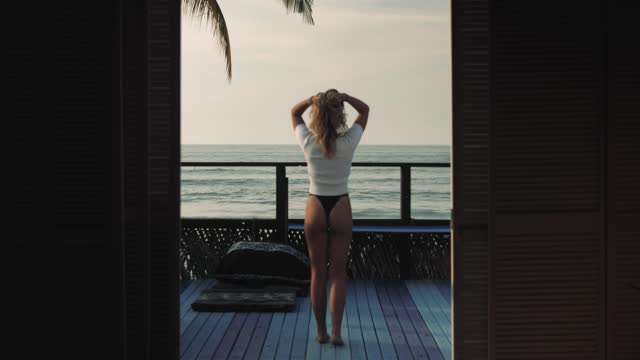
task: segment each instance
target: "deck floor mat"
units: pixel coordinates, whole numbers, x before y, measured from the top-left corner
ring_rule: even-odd
[[[287,286],[266,286],[259,288],[242,286],[237,284],[218,283],[212,287],[203,291],[196,301],[191,304],[192,310],[202,312],[266,312],[294,311],[296,306],[296,288]]]

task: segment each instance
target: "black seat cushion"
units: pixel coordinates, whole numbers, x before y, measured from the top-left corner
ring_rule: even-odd
[[[268,242],[260,242],[242,241],[233,244],[222,258],[214,276],[217,280],[252,285],[264,285],[271,284],[292,285],[306,287],[310,284],[310,263],[307,255],[288,245]]]

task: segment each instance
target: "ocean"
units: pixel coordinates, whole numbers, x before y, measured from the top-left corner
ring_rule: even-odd
[[[274,219],[276,211],[276,181],[275,167],[185,167],[181,168],[181,218],[243,218]],[[354,219],[362,218],[371,219],[400,219],[400,168],[353,167],[349,182],[349,189]],[[182,145],[181,161],[242,162],[305,162],[301,148],[293,145]],[[451,197],[450,168],[411,168],[411,217],[415,219],[450,219]],[[354,156],[354,162],[450,162],[450,145],[370,145],[360,144]],[[308,180],[306,167],[288,167],[286,171],[289,182],[289,218],[303,218],[306,199],[308,195]]]

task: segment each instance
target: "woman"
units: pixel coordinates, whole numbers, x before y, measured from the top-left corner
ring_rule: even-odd
[[[304,152],[310,183],[305,213],[304,228],[311,265],[311,301],[317,324],[317,341],[324,343],[329,340],[326,327],[326,288],[327,276],[330,281],[330,308],[332,323],[331,343],[342,346],[341,325],[346,297],[346,267],[352,232],[352,214],[347,184],[350,173],[353,155],[368,121],[369,107],[360,100],[333,89],[301,101],[291,109],[293,127],[299,144]],[[360,113],[351,128],[347,127],[344,106],[346,101]],[[301,115],[312,105],[310,125],[308,129]]]

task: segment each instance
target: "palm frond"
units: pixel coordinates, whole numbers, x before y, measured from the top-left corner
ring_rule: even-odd
[[[228,30],[224,16],[220,7],[216,0],[183,0],[184,10],[186,11],[196,18],[203,20],[212,25],[214,37],[217,37],[219,45],[225,57],[228,80],[231,81],[232,75],[232,69],[231,50]]]
[[[313,25],[314,21],[312,15],[312,10],[313,0],[282,0],[283,3],[288,12],[292,11],[296,13],[301,13],[304,20],[308,23]]]

